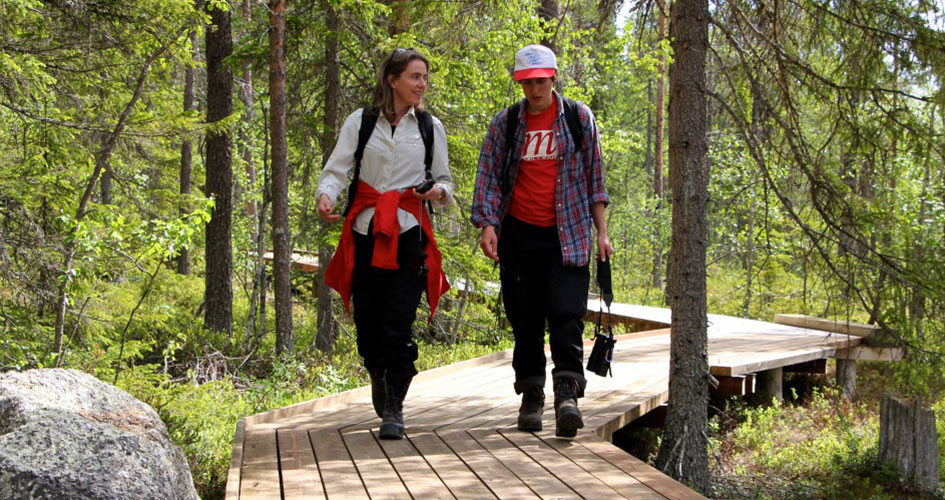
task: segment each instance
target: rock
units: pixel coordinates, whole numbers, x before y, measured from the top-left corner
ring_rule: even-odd
[[[0,499],[126,500],[139,499],[198,500],[188,465],[182,452],[172,442],[164,424],[152,408],[123,391],[78,370],[43,369],[0,374]]]

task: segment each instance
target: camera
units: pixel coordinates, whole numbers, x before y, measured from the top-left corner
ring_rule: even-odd
[[[424,194],[430,190],[434,186],[435,182],[431,172],[427,170],[423,181],[419,185],[415,187],[415,191],[419,194]]]

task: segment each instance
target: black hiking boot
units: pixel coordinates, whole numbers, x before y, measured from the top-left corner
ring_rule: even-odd
[[[386,392],[386,383],[384,377],[384,369],[369,369],[368,371],[371,383],[371,390],[372,402],[375,412],[379,418],[383,418],[383,412],[385,404]]]
[[[578,429],[583,428],[584,424],[580,410],[578,408],[577,399],[581,391],[578,380],[568,377],[553,378],[554,398],[554,404],[556,423],[556,436],[572,438],[575,437]]]
[[[544,394],[542,386],[535,385],[525,390],[522,394],[522,402],[519,411],[517,426],[518,430],[527,432],[542,431],[542,418],[544,402]]]
[[[404,380],[393,380],[389,375],[385,377],[387,390],[386,391],[385,403],[383,411],[383,420],[379,432],[379,439],[403,439],[404,433],[403,402],[410,384],[412,377],[407,378]]]

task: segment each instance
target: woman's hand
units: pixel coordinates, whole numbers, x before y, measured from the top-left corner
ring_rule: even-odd
[[[320,195],[317,207],[318,215],[324,220],[331,223],[336,222],[340,219],[340,214],[332,214],[333,204],[327,195],[323,193]]]
[[[425,200],[432,201],[439,201],[444,199],[446,195],[445,189],[440,186],[435,186],[429,190],[425,193],[421,194],[414,191],[414,195],[418,198]]]

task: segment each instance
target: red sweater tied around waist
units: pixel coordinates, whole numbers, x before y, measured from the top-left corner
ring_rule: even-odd
[[[375,213],[373,217],[373,231],[375,240],[371,265],[383,269],[398,269],[397,255],[400,227],[397,216],[397,208],[402,209],[412,214],[421,224],[421,228],[426,237],[426,258],[425,263],[428,269],[426,280],[427,299],[431,312],[431,321],[440,297],[450,288],[441,266],[442,256],[436,244],[430,217],[421,217],[422,205],[421,200],[414,196],[414,189],[409,189],[401,193],[395,190],[381,193],[363,181],[359,181],[356,197],[349,213],[345,219],[338,247],[326,270],[325,282],[340,294],[343,300],[346,312],[350,314],[349,305],[355,260],[355,244],[352,225],[355,219],[366,208],[375,207]]]

